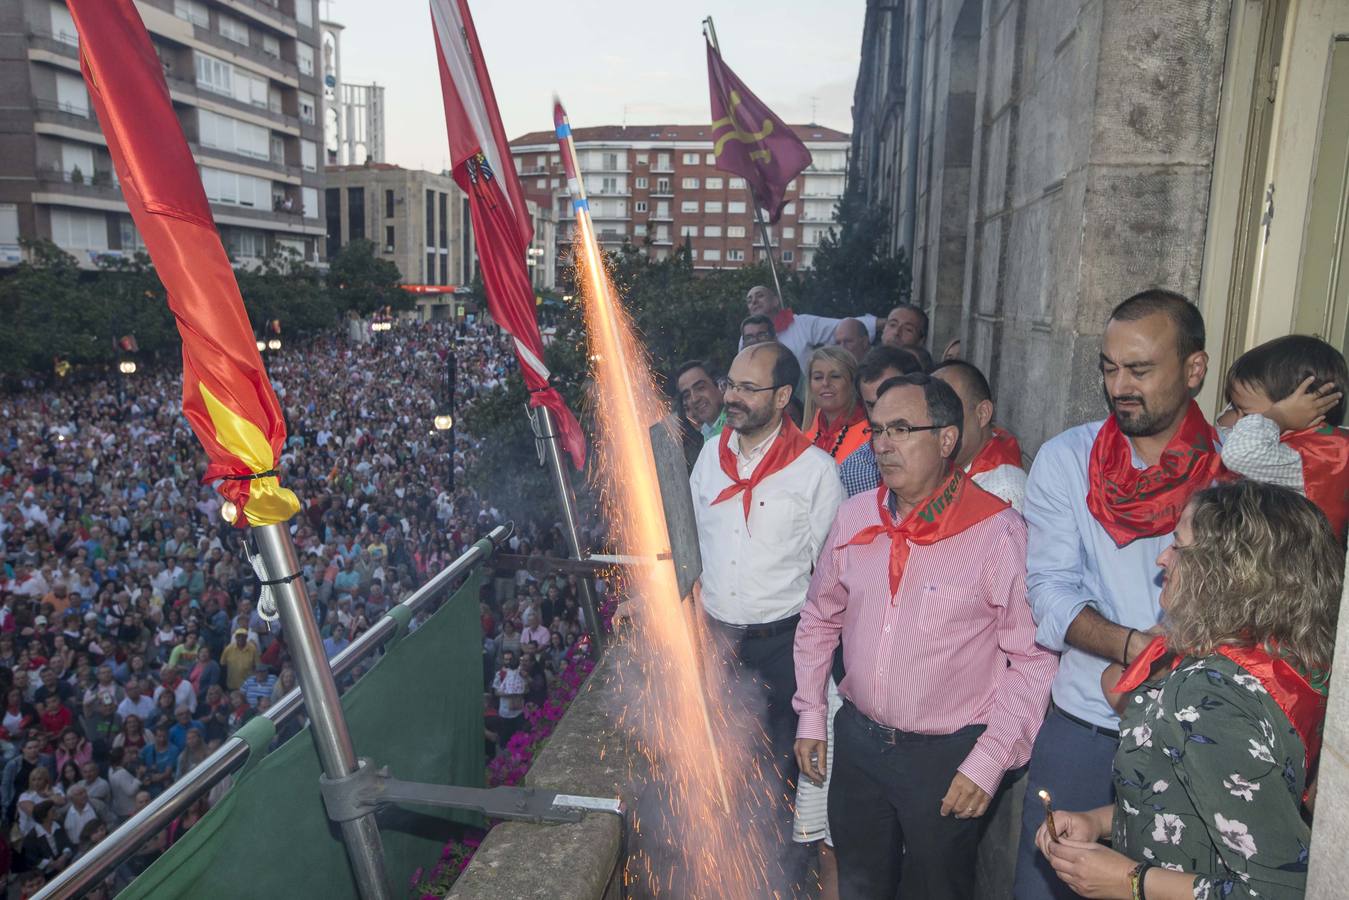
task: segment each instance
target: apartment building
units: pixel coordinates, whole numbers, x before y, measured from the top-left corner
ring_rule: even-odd
[[[606,249],[616,249],[626,242],[645,247],[654,259],[665,259],[682,245],[688,245],[696,268],[707,269],[742,266],[765,256],[744,180],[715,169],[711,125],[656,125],[652,126],[602,126],[573,129],[575,145],[599,240]],[[790,126],[812,152],[813,164],[789,186],[783,217],[770,231],[776,261],[786,269],[809,268],[820,239],[832,226],[835,207],[843,195],[850,141],[847,133],[812,124]],[[556,212],[558,244],[565,249],[574,221],[555,136],[549,131],[528,133],[511,141],[511,152],[527,199]]]
[[[317,0],[137,0],[137,6],[162,64],[174,106],[200,171],[225,247],[237,264],[248,265],[284,247],[310,262],[318,262],[323,252],[321,86],[317,57]],[[49,238],[91,267],[100,255],[144,249],[123,199],[79,69],[77,33],[63,0],[13,0],[0,5],[0,89],[9,100],[0,116],[0,266],[20,261],[19,237]]]

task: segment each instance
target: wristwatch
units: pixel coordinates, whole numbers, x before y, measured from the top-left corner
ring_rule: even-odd
[[[1135,865],[1129,872],[1129,880],[1132,900],[1146,900],[1146,895],[1144,887],[1144,880],[1147,871],[1155,866],[1151,863],[1144,860]]]

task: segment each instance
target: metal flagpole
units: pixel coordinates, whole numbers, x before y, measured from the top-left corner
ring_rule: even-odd
[[[357,771],[358,762],[341,706],[333,674],[326,658],[295,548],[286,522],[252,528],[291,653],[312,732],[324,774],[330,778],[344,778]],[[371,813],[341,824],[341,830],[360,896],[365,900],[392,900],[385,873],[383,849],[375,815]]]
[[[750,197],[750,204],[753,208],[757,225],[765,248],[765,252],[776,293],[780,300],[784,300],[773,254],[771,240],[767,223],[764,218],[762,209],[747,178],[746,189]],[[709,16],[703,20],[705,32],[719,58],[721,54],[712,18]],[[724,85],[718,75],[717,84],[727,115],[731,117],[733,126],[739,128],[735,124],[733,108],[727,95]]]
[[[557,492],[567,538],[572,555],[578,560],[586,560],[587,553],[581,542],[575,502],[568,480],[560,447],[560,441],[552,411],[546,407],[535,407],[531,412],[535,435],[540,451],[541,461],[548,466]],[[591,577],[587,575],[579,579],[581,586],[581,601],[597,661],[603,654],[602,630],[600,626]]]

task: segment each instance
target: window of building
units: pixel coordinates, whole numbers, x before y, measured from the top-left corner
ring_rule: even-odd
[[[108,240],[106,214],[99,212],[91,212],[53,207],[50,218],[53,242],[64,248],[79,250],[108,250]]]
[[[600,194],[613,194],[618,192],[618,178],[611,176],[606,176],[601,178],[601,183]]]
[[[648,178],[645,176],[640,176],[635,179],[635,187],[639,189],[647,189],[648,185]]]
[[[726,234],[728,238],[742,238],[746,236],[746,226],[732,225],[726,227]]]
[[[306,171],[317,171],[317,144],[312,141],[301,139],[300,143],[302,168]]]
[[[726,257],[728,261],[744,261],[744,249],[731,248],[726,251]]]
[[[547,178],[540,178],[535,181],[536,189],[543,190],[547,189]]]
[[[787,226],[780,229],[780,237],[783,239],[794,239],[796,232],[795,228],[791,226]]]
[[[425,260],[423,278],[423,282],[428,284],[433,282],[435,278],[436,268],[436,254],[433,252],[427,252]]]
[[[132,252],[145,249],[145,244],[131,217],[127,216],[118,216],[119,241],[122,251]]]
[[[539,154],[536,159],[536,168],[541,169],[545,168],[547,164],[547,158],[546,154]]]
[[[56,90],[58,107],[61,111],[87,117],[89,116],[89,102],[86,87],[82,78],[77,75],[64,72],[56,72]]]
[[[395,251],[395,226],[391,225],[385,225],[385,252],[392,253]]]
[[[721,257],[721,251],[718,249],[704,249],[703,256],[704,261],[713,262],[720,261]]]
[[[686,165],[697,165],[700,161],[700,154],[696,153],[687,153],[687,152],[682,155],[682,162]]]
[[[783,208],[783,215],[794,215],[796,211],[796,206],[794,202],[788,202]]]
[[[648,165],[648,153],[644,152],[637,152],[636,155],[636,165]]]
[[[786,189],[787,192],[791,192],[796,190],[797,183],[795,179],[788,182]]]
[[[644,237],[647,233],[647,225],[643,223],[634,224],[633,233],[635,237]]]
[[[303,42],[296,42],[296,48],[297,66],[302,75],[312,76],[315,71],[315,59],[314,48],[310,45]]]
[[[728,201],[728,205],[727,207],[728,213],[735,214],[744,214],[747,210],[747,206],[745,201]]]
[[[783,250],[781,253],[781,258],[783,262],[792,262],[794,259],[794,255],[793,251],[789,250]]]
[[[708,238],[718,238],[722,237],[722,226],[718,225],[709,225],[704,227],[703,232],[704,236]]]
[[[448,262],[449,256],[447,250],[442,250],[439,255],[439,284],[446,284],[449,282],[448,271]]]
[[[353,241],[365,238],[364,187],[347,187],[347,202],[348,232],[349,240]]]
[[[303,214],[305,218],[315,219],[319,217],[318,198],[318,192],[317,188],[309,187],[302,187],[301,190]]]
[[[249,44],[249,33],[247,25],[234,17],[221,13],[217,13],[217,30],[222,37],[245,46]]]
[[[619,170],[619,157],[617,153],[605,153],[603,156],[603,167],[608,170]]]
[[[66,178],[70,179],[74,171],[78,169],[84,181],[89,181],[93,177],[94,163],[93,148],[89,145],[62,142],[61,147],[61,167]]]
[[[425,190],[425,245],[429,251],[434,247],[435,229],[435,192],[431,190]],[[429,274],[434,275],[434,270]]]
[[[266,160],[271,158],[271,143],[269,129],[202,109],[198,111],[198,139],[202,146]]]
[[[549,180],[550,187],[553,189],[557,189],[560,185],[559,178],[554,177]]]
[[[559,164],[560,160],[559,154],[551,154],[549,157],[549,163],[553,165]]]
[[[449,245],[448,240],[448,194],[442,192],[438,194],[439,208],[439,246],[443,251],[447,249]]]
[[[395,192],[389,188],[384,191],[384,214],[386,218],[393,218],[395,215]]]
[[[682,179],[681,183],[681,187],[686,190],[697,190],[700,185],[700,180],[695,177],[687,177]]]
[[[316,115],[315,98],[313,94],[301,91],[299,94],[299,110],[301,120],[309,124],[314,124],[316,120]]]
[[[228,228],[225,233],[225,240],[226,248],[233,259],[238,260],[251,260],[260,259],[265,256],[265,233],[254,229],[234,228]]]
[[[704,203],[704,213],[717,214],[722,213],[723,209],[723,203],[720,201],[709,201]]]
[[[270,209],[272,203],[271,184],[269,180],[203,166],[201,172],[203,185],[208,200],[223,204],[264,209]]]
[[[699,210],[699,205],[697,201],[681,201],[681,213],[697,213]]]
[[[745,178],[740,177],[733,177],[729,179],[728,186],[730,190],[745,190],[747,186]]]
[[[656,168],[660,170],[669,171],[671,167],[671,154],[667,153],[659,153],[657,156]]]
[[[18,209],[17,204],[3,202],[0,206],[0,247],[13,251],[19,248],[19,240]]]
[[[51,35],[56,40],[74,46],[78,45],[78,34],[68,9],[63,2],[50,2],[50,13]]]
[[[337,254],[341,246],[340,188],[326,188],[325,193],[326,242],[326,255],[330,260]]]
[[[297,0],[296,5],[296,17],[299,24],[309,27],[313,26],[314,20],[313,0]]]
[[[698,226],[694,225],[685,225],[680,227],[680,237],[698,237]]]
[[[648,212],[648,205],[647,201],[635,201],[634,206],[634,211],[640,213]]]
[[[655,215],[660,218],[668,218],[670,214],[670,204],[666,201],[661,201],[657,203]]]
[[[724,183],[724,179],[720,177],[708,177],[705,182],[705,187],[709,190],[719,190],[723,189]]]
[[[281,59],[281,47],[279,38],[272,34],[264,33],[261,36],[261,48],[265,54],[276,59]]]
[[[205,28],[209,28],[209,15],[207,5],[199,0],[174,0],[174,15],[195,25]]]
[[[667,178],[657,179],[656,188],[656,193],[661,194],[666,194],[670,193],[670,180]]]
[[[286,251],[293,255],[293,259],[304,260],[310,259],[307,247],[307,242],[303,239],[294,239],[277,237],[273,235],[273,246],[278,251]]]
[[[713,153],[707,153],[705,156],[705,161],[706,165],[710,166],[714,166],[716,163],[716,155]]]

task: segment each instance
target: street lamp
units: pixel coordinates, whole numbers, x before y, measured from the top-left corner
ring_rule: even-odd
[[[263,353],[267,348],[267,343],[262,340],[256,340],[256,347],[259,353]]]
[[[439,414],[434,417],[433,422],[434,428],[439,431],[446,431],[451,429],[454,424],[453,416],[448,414]]]
[[[282,346],[281,339],[274,337],[267,340],[266,344],[268,351],[279,351]]]
[[[119,371],[124,375],[129,375],[134,374],[137,370],[137,365],[135,361],[131,360],[124,360],[119,363]]]

